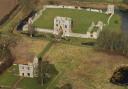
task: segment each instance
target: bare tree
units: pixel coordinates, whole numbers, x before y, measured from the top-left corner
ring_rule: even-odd
[[[14,35],[9,34],[7,35],[1,35],[0,38],[0,63],[1,61],[0,68],[0,73],[1,73],[10,66],[12,65],[15,57],[13,56],[11,52],[11,48],[16,46],[17,39],[16,38]]]
[[[17,37],[11,34],[7,34],[9,35],[1,35],[0,38],[0,49],[9,48],[10,50],[10,47],[14,47],[15,46],[18,39],[17,38]]]
[[[28,32],[31,38],[32,37],[34,37],[32,36],[36,33],[35,28],[35,27],[30,24],[28,24]]]

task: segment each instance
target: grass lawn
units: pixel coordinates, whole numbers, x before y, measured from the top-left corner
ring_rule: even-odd
[[[18,78],[19,77],[14,75],[18,73],[17,69],[18,67],[17,66],[13,66],[11,67],[7,70],[1,75],[0,76],[0,86],[4,86],[11,87],[15,82]]]
[[[114,85],[109,82],[109,80],[115,68],[121,64],[126,64],[128,63],[128,59],[122,56],[109,54],[101,52],[99,52],[95,50],[91,47],[82,47],[71,45],[64,44],[60,43],[57,43],[52,46],[52,48],[45,54],[44,58],[54,64],[55,64],[55,66],[60,73],[63,72],[60,76],[58,80],[57,78],[56,81],[53,81],[52,86],[50,84],[51,87],[46,89],[54,89],[55,85],[57,86],[61,86],[67,83],[69,83],[72,85],[73,89],[128,89],[128,87],[118,86]]]
[[[120,33],[121,29],[121,17],[118,15],[116,14],[111,18],[110,23],[110,24],[106,26],[107,28],[115,31],[119,31]]]
[[[68,17],[72,18],[73,22],[73,24],[72,31],[78,33],[86,33],[86,32],[93,21],[96,23],[98,21],[103,21],[106,25],[108,17],[107,15],[93,12],[89,12],[82,10],[81,11],[79,10],[63,9],[46,9],[46,11],[44,11],[42,16],[36,21],[35,20],[34,26],[41,28],[53,29],[54,18],[57,16],[61,16]],[[117,15],[115,15],[110,23],[111,24],[110,28],[116,27],[116,28],[120,29],[120,17]]]
[[[53,77],[52,81],[48,82],[50,83],[45,84],[42,86],[38,83],[36,78],[24,78],[18,85],[19,88],[26,89],[54,89],[53,86],[55,87],[57,85],[54,85],[54,81],[55,83],[58,82],[61,77],[62,73],[58,74],[54,79]]]
[[[43,87],[39,84],[38,83],[36,79],[37,78],[25,78],[18,84],[18,88],[19,87],[23,89],[43,89]]]

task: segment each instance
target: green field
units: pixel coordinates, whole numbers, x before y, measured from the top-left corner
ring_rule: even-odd
[[[11,87],[12,87],[14,83],[15,83],[18,78],[19,77],[14,75],[16,74],[17,76],[18,73],[17,68],[19,67],[15,66],[10,67],[8,70],[7,70],[1,75],[0,76],[0,86]]]
[[[18,88],[19,87],[23,89],[43,89],[43,87],[39,84],[38,83],[36,78],[25,78],[18,84]]]
[[[34,26],[37,27],[42,28],[53,29],[54,18],[57,16],[70,17],[71,17],[73,21],[72,30],[73,32],[80,33],[86,33],[86,32],[93,21],[96,23],[98,21],[103,21],[106,25],[107,21],[107,20],[109,16],[108,16],[104,14],[92,12],[88,12],[83,10],[79,11],[81,10],[77,10],[63,9],[46,9],[46,11],[44,11],[42,16],[36,21],[35,20]],[[111,23],[110,21],[111,26],[108,28],[112,28],[112,30],[114,26],[116,30],[117,29],[120,29],[120,17],[118,15],[114,15],[114,18],[113,16]]]

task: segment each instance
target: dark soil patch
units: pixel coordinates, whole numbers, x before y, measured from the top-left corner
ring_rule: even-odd
[[[91,46],[95,46],[95,43],[93,42],[87,42],[85,43],[81,43],[81,45]]]

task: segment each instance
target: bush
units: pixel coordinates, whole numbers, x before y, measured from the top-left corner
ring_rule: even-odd
[[[110,80],[111,83],[119,85],[128,85],[128,66],[125,66],[118,68],[113,74]]]
[[[4,72],[2,71],[4,71],[13,64],[14,60],[14,58],[11,53],[9,49],[5,49],[2,51],[4,51],[3,53],[0,49],[1,54],[0,55],[0,60],[2,60],[2,63],[0,65],[0,74]]]

